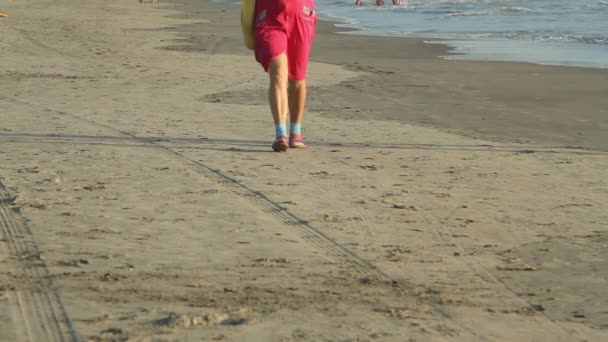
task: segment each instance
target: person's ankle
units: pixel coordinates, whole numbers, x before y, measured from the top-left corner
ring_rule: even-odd
[[[290,134],[297,134],[301,135],[301,122],[294,122],[290,123]]]
[[[280,124],[275,124],[275,137],[286,136],[287,136],[287,130],[286,123],[278,123]]]

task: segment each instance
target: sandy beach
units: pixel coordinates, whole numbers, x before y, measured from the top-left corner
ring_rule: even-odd
[[[237,8],[207,1],[181,0],[140,3],[134,0],[79,1],[75,0],[3,0],[0,22],[0,341],[608,341],[608,70],[513,63],[444,60],[438,57],[450,53],[445,46],[418,39],[337,34],[332,22],[319,22],[309,73],[309,98],[303,131],[311,148],[274,154],[270,147],[274,132],[266,100],[267,76],[242,44]]]

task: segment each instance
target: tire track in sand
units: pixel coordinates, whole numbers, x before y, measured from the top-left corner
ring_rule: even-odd
[[[15,104],[34,106],[82,121],[97,127],[101,127],[128,137],[134,141],[170,154],[192,168],[196,172],[236,195],[246,200],[264,212],[274,217],[285,227],[295,232],[300,238],[321,250],[338,263],[352,270],[360,276],[383,281],[392,282],[391,278],[368,261],[359,256],[349,249],[340,244],[303,219],[293,212],[262,193],[251,188],[226,174],[203,163],[189,158],[171,148],[146,138],[139,137],[133,134],[114,127],[85,118],[78,115],[39,106],[33,103],[4,98],[0,95],[0,100]]]
[[[30,230],[18,209],[13,208],[9,205],[15,200],[0,180],[0,233],[8,248],[10,277],[14,286],[14,293],[19,308],[13,314],[13,324],[22,336],[24,332],[28,340],[35,342],[40,341],[63,342],[80,340],[64,307],[58,289],[54,288],[46,265],[41,258],[40,252]]]

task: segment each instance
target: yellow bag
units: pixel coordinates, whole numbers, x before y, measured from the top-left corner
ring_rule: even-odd
[[[241,24],[245,46],[251,50],[255,49],[255,29],[254,31],[255,23],[255,0],[242,0],[241,13]]]

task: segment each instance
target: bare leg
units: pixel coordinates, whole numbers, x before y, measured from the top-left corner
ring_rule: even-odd
[[[270,61],[268,70],[270,79],[269,94],[268,100],[275,125],[281,123],[286,124],[287,120],[288,105],[287,84],[288,73],[287,62],[287,57],[285,54],[281,54]]]
[[[287,56],[284,53],[270,60],[268,71],[270,84],[269,86],[268,99],[273,118],[275,125],[275,132],[276,138],[272,146],[273,150],[276,152],[286,151],[288,149],[287,130],[286,126],[287,122],[288,102],[288,90],[287,86],[288,72]]]
[[[289,105],[290,121],[293,123],[299,123],[302,121],[303,117],[306,98],[306,80],[293,80],[289,79],[288,101]]]
[[[290,133],[289,144],[291,148],[306,148],[307,146],[304,142],[301,132],[301,123],[303,118],[306,98],[306,80],[294,80],[290,79],[289,82],[288,97],[290,117],[291,124]]]

